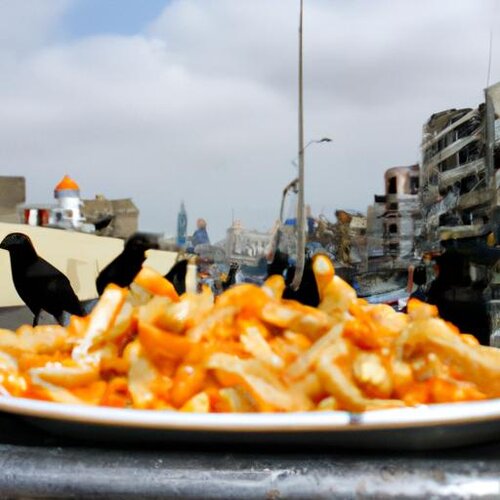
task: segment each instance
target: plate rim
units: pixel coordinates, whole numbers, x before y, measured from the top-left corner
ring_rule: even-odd
[[[360,413],[352,413],[345,411],[326,411],[283,413],[191,413],[175,411],[126,409],[85,405],[75,405],[23,398],[4,396],[0,398],[0,411],[21,416],[55,421],[112,427],[125,427],[139,429],[182,431],[220,432],[224,433],[245,432],[249,433],[266,432],[280,433],[291,432],[327,432],[377,430],[392,430],[409,428],[471,424],[485,422],[500,421],[500,398],[474,402],[423,405],[416,407],[376,410]]]

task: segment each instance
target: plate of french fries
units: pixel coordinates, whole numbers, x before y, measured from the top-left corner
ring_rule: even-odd
[[[313,267],[321,302],[316,309],[282,297],[285,285],[282,276],[270,276],[262,286],[240,283],[215,298],[208,287],[179,296],[171,283],[153,269],[144,266],[129,289],[109,285],[90,314],[82,318],[73,316],[67,328],[55,325],[21,326],[16,331],[0,330],[0,410],[34,419],[37,423],[55,431],[123,438],[163,440],[213,438],[248,440],[333,443],[350,446],[429,447],[452,446],[500,438],[500,349],[480,345],[474,337],[439,318],[436,307],[411,299],[406,313],[401,313],[384,304],[371,304],[357,297],[352,287],[336,275],[331,261],[322,254],[314,256]]]

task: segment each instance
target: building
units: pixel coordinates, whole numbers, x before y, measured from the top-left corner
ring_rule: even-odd
[[[86,219],[91,222],[97,224],[101,221],[106,221],[110,219],[109,223],[99,231],[100,234],[125,239],[135,233],[138,229],[139,210],[130,198],[111,200],[102,195],[96,195],[95,199],[89,199],[83,200],[83,213]]]
[[[380,258],[384,256],[384,215],[386,211],[386,195],[374,195],[374,201],[373,205],[369,206],[367,212],[367,258],[368,260]]]
[[[16,176],[0,176],[0,222],[15,223],[19,222],[19,218],[17,206],[25,202],[26,196],[26,185],[24,177]]]
[[[405,261],[413,259],[415,255],[415,235],[420,226],[419,185],[420,170],[418,164],[408,166],[393,167],[387,170],[384,175],[385,185],[386,212],[383,217],[383,236],[384,254],[394,259]]]
[[[58,204],[53,206],[49,214],[49,224],[55,226],[71,229],[81,229],[85,224],[85,218],[82,214],[82,201],[80,195],[80,189],[77,183],[66,174],[61,181],[57,185],[54,190],[54,197]]]
[[[440,252],[442,240],[467,238],[481,236],[487,231],[492,202],[492,195],[490,187],[492,172],[486,168],[485,141],[486,124],[485,117],[485,107],[483,103],[477,108],[451,109],[433,114],[423,127],[421,179],[421,194],[422,215],[424,222],[418,243],[421,251]]]
[[[419,233],[421,224],[421,213],[419,201],[419,165],[415,165],[394,167],[387,169],[384,175],[385,195],[375,195],[374,204],[368,209],[367,218],[367,244],[368,268],[370,268],[370,262],[376,266],[387,265],[405,267],[415,258],[415,235]]]
[[[447,307],[456,314],[462,314],[462,319],[458,320],[453,317],[444,317],[475,334],[482,343],[487,343],[490,332],[500,334],[500,269],[500,198],[499,194],[500,174],[500,82],[485,89],[485,101],[476,108],[452,109],[433,114],[423,127],[422,153],[421,200],[424,223],[417,242],[421,252],[443,253],[443,257],[460,258],[461,265],[453,265],[453,272],[439,274],[452,277],[442,281],[446,287],[440,297],[443,309]],[[468,326],[464,326],[465,319],[473,322]]]
[[[491,204],[490,221],[496,237],[496,241],[500,243],[500,82],[485,89],[485,169],[489,183],[489,187],[491,191]]]
[[[25,203],[25,177],[0,177],[0,222],[19,222],[33,226],[49,227],[70,230],[126,239],[138,230],[139,211],[131,199],[123,199],[109,200],[102,195],[97,195],[95,199],[87,200],[81,198],[79,185],[66,174],[56,186],[54,190],[54,202],[37,204]]]
[[[24,203],[17,205],[18,221],[31,226],[40,226],[80,231],[90,233],[94,232],[94,226],[87,223],[82,213],[82,201],[80,197],[80,189],[77,183],[66,174],[54,188],[54,195],[55,203],[36,204]]]
[[[335,211],[337,221],[333,226],[334,241],[336,260],[338,264],[349,265],[347,266],[355,265],[361,268],[366,259],[365,253],[366,249],[366,238],[367,220],[366,216],[356,211],[350,210],[339,209]]]
[[[253,230],[249,230],[245,229],[240,221],[236,220],[227,230],[226,237],[224,244],[224,250],[229,260],[249,265],[256,265],[261,258],[265,256],[270,245],[272,236],[271,232],[264,233]]]
[[[487,175],[489,179],[489,187],[492,195],[491,200],[490,223],[491,233],[493,236],[493,243],[497,248],[500,243],[500,82],[485,89],[485,162]],[[500,348],[500,266],[497,264],[491,268],[491,279],[489,285],[491,292],[491,300],[489,304],[489,308],[491,312],[492,336],[492,342]]]

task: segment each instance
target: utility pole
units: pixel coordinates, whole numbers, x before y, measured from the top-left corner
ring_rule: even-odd
[[[305,261],[305,217],[304,194],[304,141],[303,118],[303,47],[302,43],[303,33],[303,0],[300,0],[299,37],[299,57],[298,80],[298,89],[299,97],[298,112],[298,192],[297,215],[297,223],[296,227],[297,233],[297,254],[296,267],[293,280],[291,285],[292,289],[297,290],[302,280]]]

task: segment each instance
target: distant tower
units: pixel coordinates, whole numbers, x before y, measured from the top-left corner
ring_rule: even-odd
[[[177,222],[177,245],[182,247],[186,245],[187,229],[187,213],[185,207],[184,202],[181,202],[181,206],[178,213]]]
[[[80,196],[80,189],[77,183],[66,174],[54,189],[54,196],[58,203],[58,207],[53,212],[55,220],[50,222],[60,226],[77,228],[81,226],[84,220],[81,211],[82,202]]]

